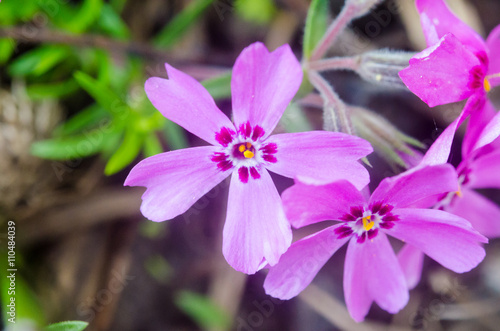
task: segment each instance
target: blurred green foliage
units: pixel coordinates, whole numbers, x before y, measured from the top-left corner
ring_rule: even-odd
[[[314,49],[325,33],[327,29],[329,23],[330,15],[329,0],[313,0],[310,6],[307,17],[306,22],[304,33],[303,48],[303,53],[305,58],[309,58]]]
[[[85,92],[96,102],[76,111],[73,116],[55,130],[51,139],[34,143],[31,150],[34,155],[44,158],[56,160],[77,159],[99,154],[107,160],[105,174],[110,175],[118,172],[133,162],[140,153],[149,156],[160,153],[167,149],[179,149],[187,146],[184,130],[164,118],[151,104],[144,93],[143,84],[146,78],[144,59],[132,54],[112,54],[106,49],[68,43],[40,43],[27,49],[18,50],[15,40],[5,38],[0,40],[0,64],[7,64],[7,73],[14,78],[22,78],[27,82],[27,95],[34,99],[50,98],[63,100]],[[81,35],[102,36],[104,41],[123,42],[130,41],[131,32],[120,16],[127,0],[84,0],[76,6],[72,2],[27,0],[20,6],[14,0],[4,0],[0,5],[0,28],[16,26],[21,27],[31,34],[35,40],[40,30],[70,37]],[[170,20],[152,39],[151,44],[159,48],[171,48],[188,29],[194,25],[215,0],[194,0]],[[230,73],[207,81],[205,85],[215,98],[226,98],[230,96]]]
[[[175,301],[177,306],[185,313],[191,317],[203,330],[214,329],[227,330],[231,325],[231,319],[224,311],[213,303],[209,298],[192,292],[182,291],[177,297]]]
[[[273,0],[235,0],[235,6],[236,12],[239,16],[248,21],[261,25],[268,24],[276,14],[278,10],[275,5]]]
[[[88,323],[87,322],[79,321],[66,321],[62,322],[56,323],[50,325],[45,328],[44,327],[44,331],[81,331],[85,330],[88,325]]]

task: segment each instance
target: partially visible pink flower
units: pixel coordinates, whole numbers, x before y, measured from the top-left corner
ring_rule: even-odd
[[[416,0],[416,5],[420,14],[421,24],[429,47],[412,58],[408,67],[401,71],[399,75],[408,88],[431,107],[467,99],[472,97],[472,105],[466,106],[473,113],[484,105],[484,99],[488,91],[493,87],[500,84],[500,57],[496,56],[500,50],[500,25],[494,29],[486,41],[451,12],[443,0]]]
[[[286,214],[295,228],[326,220],[335,220],[341,222],[293,243],[287,252],[281,256],[279,263],[270,269],[264,285],[267,294],[282,299],[290,299],[306,288],[329,258],[343,245],[348,242],[344,271],[344,294],[348,310],[355,321],[363,321],[373,301],[389,313],[396,313],[406,305],[409,296],[408,288],[418,282],[420,250],[447,268],[460,273],[470,270],[483,260],[485,252],[480,243],[486,243],[487,239],[472,228],[465,219],[440,210],[426,209],[426,199],[435,195],[457,190],[456,173],[451,165],[439,165],[416,168],[395,177],[384,179],[368,200],[353,185],[345,181],[341,181],[322,186],[315,186],[297,183],[282,194]],[[409,260],[409,266],[401,266],[389,242],[387,234],[399,239],[409,245],[400,252],[400,260]]]
[[[202,196],[227,177],[231,176],[226,220],[223,232],[223,254],[230,265],[239,271],[251,274],[259,270],[266,262],[273,266],[290,245],[292,238],[290,226],[283,211],[281,200],[268,171],[310,183],[324,183],[346,178],[360,189],[369,182],[368,171],[357,161],[373,150],[366,140],[344,134],[323,131],[270,135],[287,106],[299,88],[303,74],[301,66],[287,44],[270,53],[262,43],[255,43],[244,49],[234,64],[231,83],[234,124],[219,110],[209,93],[194,79],[166,64],[169,79],[149,78],[145,85],[146,93],[153,104],[163,115],[214,146],[196,147],[164,153],[145,159],[133,168],[125,181],[125,185],[147,187],[141,207],[142,214],[155,222],[171,219],[185,212]]]
[[[475,191],[475,189],[490,188],[500,188],[500,141],[498,137],[500,133],[500,113],[496,113],[491,103],[488,102],[481,117],[476,119],[482,122],[489,121],[475,127],[482,127],[482,130],[474,130],[466,132],[462,146],[462,161],[457,167],[457,181],[459,188],[456,192],[452,192],[440,197],[434,208],[445,210],[468,220],[476,230],[489,238],[500,237],[500,206]],[[438,138],[429,151],[438,149],[444,142]],[[448,155],[444,153],[442,161],[446,162]]]

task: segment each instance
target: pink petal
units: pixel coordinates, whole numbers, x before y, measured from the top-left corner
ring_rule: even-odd
[[[270,53],[262,43],[257,42],[244,49],[237,59],[233,68],[231,85],[233,113],[234,121],[237,127],[248,122],[253,126],[258,125],[264,129],[265,133],[263,138],[267,137],[276,126],[284,111],[296,93],[301,83],[303,74],[301,66],[287,43]]]
[[[358,322],[363,321],[369,310],[372,301],[374,301],[383,309],[391,313],[396,313],[400,310],[407,304],[409,297],[408,291],[405,279],[395,254],[387,238],[383,232],[379,232],[377,236],[360,244],[355,238],[351,239],[347,251],[344,270],[344,293],[347,307],[353,319]]]
[[[467,183],[468,187],[475,188],[500,188],[500,152],[499,150],[482,156],[470,163],[469,168],[470,171],[468,175],[469,182]]]
[[[484,112],[484,106],[486,99],[481,95],[474,95],[468,99],[461,114],[447,127],[430,147],[424,156],[420,164],[421,165],[436,165],[446,163],[449,157],[454,137],[456,131],[469,114],[473,114],[471,120],[473,124],[475,124],[480,113]]]
[[[454,15],[443,0],[416,0],[416,5],[421,17],[421,24],[429,46],[434,44],[437,42],[436,37],[438,39],[451,32],[464,44],[474,52],[485,51],[486,46],[481,36],[470,27]]]
[[[230,120],[217,107],[213,99],[204,87],[198,82],[189,76],[167,64],[165,64],[169,79],[154,77],[148,79],[145,84],[145,91],[152,104],[168,119],[178,124],[190,132],[212,144],[218,144],[215,136],[223,126],[234,130],[234,127]]]
[[[497,25],[491,32],[488,37],[486,41],[487,46],[489,50],[489,61],[490,59],[489,68],[489,74],[495,74],[500,73],[500,57],[497,55],[500,54],[500,25]]]
[[[440,194],[458,190],[457,175],[453,166],[446,164],[441,165],[421,167],[412,169],[394,177],[385,178],[374,191],[370,199],[370,202],[384,201],[398,208],[409,206],[417,203],[421,200]]]
[[[230,185],[226,220],[223,231],[223,253],[227,261],[234,269],[248,274],[252,274],[259,270],[265,260],[272,266],[276,264],[281,256],[291,244],[292,234],[290,226],[283,211],[281,200],[274,184],[269,174],[265,169],[261,169],[259,179],[249,179],[247,183],[242,183],[237,172],[233,173]]]
[[[324,184],[343,179],[348,180],[360,189],[369,183],[369,175],[365,167],[357,160],[372,152],[372,147],[367,141],[357,137],[335,132],[319,131],[279,134],[271,136],[267,141],[277,144],[276,163],[270,163],[266,166],[269,170],[284,176],[294,178],[308,184]]]
[[[485,99],[484,106],[480,109],[471,112],[469,121],[462,145],[462,159],[466,159],[474,149],[474,147],[485,128],[485,127],[492,119],[495,115],[496,111],[493,104],[487,99]]]
[[[350,183],[346,181],[339,181],[331,184],[319,186],[308,185],[298,182],[294,185],[283,192],[282,196],[285,212],[290,222],[296,229],[314,223],[327,220],[338,220],[340,217],[349,212],[351,206],[361,206],[365,204],[365,199],[357,189]]]
[[[312,235],[295,242],[281,257],[278,263],[270,269],[264,284],[265,293],[282,300],[287,300],[297,295],[309,285],[319,271],[336,251],[350,239],[350,236],[339,240],[334,230],[342,225],[339,224],[325,229]]]
[[[210,146],[204,146],[179,150],[163,153],[144,159],[131,170],[123,185],[130,186],[146,186],[147,190],[142,197],[141,211],[144,216],[153,221],[162,221],[171,219],[185,212],[201,197],[228,176],[232,172],[226,171],[220,171],[215,163],[210,159],[217,148]]]
[[[411,245],[406,244],[398,253],[397,257],[400,265],[404,274],[409,291],[417,286],[416,285],[420,282],[423,266],[424,255],[422,251],[418,249]]]
[[[468,220],[477,231],[489,238],[493,238],[500,237],[500,207],[475,191],[463,187],[461,197],[456,197],[450,205],[445,209],[449,212],[464,218]]]
[[[478,58],[469,50],[453,35],[448,34],[440,39],[439,43],[432,47],[427,49],[410,59],[408,67],[399,72],[400,77],[408,88],[431,107],[463,100],[471,96],[475,91],[477,84],[482,84],[483,80],[474,76],[475,71],[481,64]]]
[[[484,248],[478,243],[486,243],[487,239],[472,228],[467,221],[455,215],[440,210],[424,209],[407,208],[403,209],[394,209],[392,213],[399,216],[400,220],[395,223],[391,229],[385,230],[388,234],[416,247],[421,250],[427,255],[445,267],[455,272],[460,273],[466,272],[477,266],[483,259],[485,255]]]
[[[479,136],[472,150],[476,150],[486,145],[491,143],[495,140],[500,136],[500,112],[498,112],[486,125]]]

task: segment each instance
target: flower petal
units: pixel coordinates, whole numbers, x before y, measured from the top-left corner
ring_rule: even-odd
[[[437,42],[436,37],[439,39],[448,33],[451,32],[464,44],[474,52],[485,51],[485,43],[481,36],[470,27],[454,15],[443,0],[416,0],[416,5],[420,14],[421,24],[429,46],[433,45]]]
[[[467,185],[472,188],[500,188],[500,151],[496,151],[482,156],[470,163],[469,168],[470,171],[467,177],[469,181]]]
[[[248,274],[252,274],[259,270],[264,259],[272,266],[277,263],[280,257],[291,244],[292,236],[290,225],[285,216],[280,198],[275,186],[269,174],[265,169],[261,169],[259,179],[249,179],[246,184],[241,181],[236,170],[232,175],[229,193],[227,214],[223,232],[223,253],[227,261],[234,269]]]
[[[485,130],[485,126],[492,120],[496,113],[494,106],[488,99],[484,99],[485,103],[482,109],[478,109],[470,112],[470,118],[468,123],[467,128],[462,144],[462,159],[466,159],[474,149],[476,144],[484,131],[485,135],[490,134],[489,130],[494,130],[494,127]],[[487,140],[494,138],[494,132],[492,137]]]
[[[493,238],[500,237],[500,207],[495,203],[478,193],[472,190],[463,187],[461,197],[455,197],[454,201],[445,210],[468,220],[477,231],[489,238]]]
[[[421,250],[427,255],[445,267],[455,272],[460,273],[466,272],[477,266],[483,259],[485,255],[485,249],[478,243],[486,243],[487,239],[472,228],[467,221],[455,215],[439,210],[408,208],[403,209],[394,209],[392,213],[399,216],[400,220],[396,222],[391,229],[385,230],[388,234],[416,247]]]
[[[271,267],[264,283],[265,293],[282,300],[287,300],[297,295],[309,285],[319,271],[336,251],[349,240],[350,236],[339,240],[334,230],[342,225],[340,224],[325,229],[302,239],[292,244],[288,250],[282,255],[279,261],[275,266]]]
[[[142,197],[141,211],[144,216],[153,221],[162,221],[171,219],[185,212],[200,198],[228,176],[232,172],[226,171],[220,171],[217,166],[210,158],[217,149],[211,146],[205,146],[178,150],[160,154],[144,159],[131,170],[123,185],[130,186],[146,186],[147,190]]]
[[[409,291],[417,286],[416,285],[420,282],[423,266],[424,255],[422,251],[418,249],[411,245],[406,244],[398,253],[397,257],[400,265],[404,274]]]
[[[491,143],[495,140],[500,136],[500,112],[498,112],[486,125],[479,136],[472,150],[476,150],[486,145]]]
[[[350,240],[346,256],[344,271],[344,293],[347,307],[353,319],[358,322],[363,321],[369,310],[372,301],[374,301],[382,308],[391,313],[396,313],[406,305],[409,299],[409,295],[405,279],[395,254],[387,238],[383,232],[380,232],[372,239],[359,244],[355,238]]]
[[[282,194],[282,198],[286,215],[290,222],[296,229],[307,225],[326,220],[337,220],[349,211],[350,206],[355,206],[364,205],[365,199],[357,189],[350,183],[346,181],[340,181],[326,185],[319,186],[307,185],[299,182],[287,189]]]
[[[372,152],[372,147],[367,141],[358,137],[336,132],[318,131],[311,132],[289,133],[273,135],[267,141],[277,144],[276,163],[270,163],[266,166],[269,170],[284,176],[294,178],[308,184],[324,184],[339,180],[348,180],[360,189],[369,184],[369,175],[365,167],[357,160]]]
[[[488,37],[486,41],[489,51],[489,61],[490,59],[489,68],[489,74],[496,74],[500,73],[500,57],[497,55],[500,54],[500,25],[497,25],[491,32]],[[492,84],[495,85],[497,84]]]
[[[398,208],[409,206],[414,204],[421,200],[443,193],[455,191],[458,189],[457,175],[455,169],[449,164],[442,164],[444,165],[429,166],[414,168],[397,176],[385,178],[374,191],[370,199],[370,202],[384,201]]]
[[[431,107],[463,100],[471,96],[476,90],[475,83],[475,71],[481,64],[478,58],[469,50],[452,34],[447,34],[434,46],[423,51],[410,59],[408,67],[399,72],[400,77],[409,89]]]
[[[165,117],[181,126],[190,132],[210,143],[214,145],[218,144],[215,137],[222,127],[226,127],[234,130],[234,126],[226,115],[219,110],[210,94],[201,84],[191,77],[167,64],[165,64],[169,79],[154,77],[148,79],[145,84],[145,90],[148,97],[151,102]]]
[[[244,49],[237,59],[233,68],[231,85],[233,113],[234,122],[237,127],[248,122],[253,126],[259,125],[265,132],[263,138],[267,137],[274,129],[286,108],[296,93],[301,83],[303,74],[301,66],[287,43],[270,53],[262,43],[257,42]]]

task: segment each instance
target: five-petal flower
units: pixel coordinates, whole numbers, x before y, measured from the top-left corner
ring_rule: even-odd
[[[488,240],[472,228],[465,219],[443,211],[423,208],[428,206],[427,198],[457,190],[456,173],[450,164],[415,168],[395,177],[384,179],[368,200],[351,183],[341,181],[321,186],[307,185],[299,182],[282,193],[285,210],[293,226],[300,227],[325,220],[335,220],[340,222],[294,243],[275,266],[271,267],[263,287],[269,295],[282,299],[292,298],[302,291],[312,280],[325,263],[343,244],[348,243],[344,269],[344,293],[347,307],[354,320],[363,321],[373,301],[388,312],[395,313],[404,307],[408,300],[408,281],[404,271],[409,269],[401,266],[386,236],[392,236],[420,250],[444,266],[456,272],[466,272],[475,267],[485,257],[485,252],[479,243],[484,243]],[[413,275],[418,274],[418,270],[409,273]],[[400,254],[411,253],[408,249]],[[419,268],[415,263],[409,266]]]
[[[230,265],[238,271],[253,274],[266,264],[274,265],[291,244],[292,236],[290,226],[283,211],[281,200],[268,171],[310,183],[326,183],[342,179],[350,180],[356,187],[361,188],[369,182],[368,171],[357,161],[372,151],[371,145],[363,139],[339,133],[321,131],[270,135],[287,106],[299,88],[303,75],[301,66],[287,44],[270,53],[262,43],[254,43],[245,49],[237,59],[233,69],[231,85],[234,124],[219,110],[209,93],[194,79],[166,64],[169,79],[149,78],[145,85],[145,90],[151,102],[164,116],[213,145],[191,148],[164,153],[145,159],[133,168],[125,181],[125,185],[146,187],[141,208],[143,215],[154,221],[162,221],[173,218],[185,212],[202,196],[227,177],[231,176],[226,220],[223,231],[223,254]]]
[[[500,58],[492,55],[500,49],[500,25],[494,29],[486,41],[451,12],[443,0],[416,0],[416,5],[420,14],[421,24],[429,47],[412,58],[408,67],[401,71],[399,75],[408,88],[430,106],[434,106],[458,101],[470,98],[470,104],[466,106],[466,110],[472,113],[482,108],[486,94],[492,87],[500,84]]]

